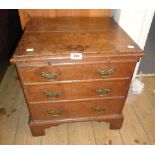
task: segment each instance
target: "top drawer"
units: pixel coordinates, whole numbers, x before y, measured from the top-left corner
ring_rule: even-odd
[[[34,66],[30,67],[18,67],[18,71],[20,75],[20,77],[24,83],[35,82],[43,82],[58,81],[77,80],[99,79],[106,78],[114,78],[127,77],[131,77],[135,66],[135,63],[133,62],[118,62],[116,63],[101,63],[81,64],[73,64],[55,65],[38,67]]]

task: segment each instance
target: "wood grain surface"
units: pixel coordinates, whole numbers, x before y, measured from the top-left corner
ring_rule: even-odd
[[[77,18],[76,17],[76,22],[71,23],[69,22],[75,19],[75,18],[63,18],[49,19],[39,18],[32,20],[29,24],[28,29],[35,28],[35,23],[41,30],[36,31],[28,31],[26,30],[21,39],[16,49],[12,62],[16,62],[16,60],[20,60],[25,61],[31,57],[32,60],[35,60],[36,58],[44,60],[50,59],[50,56],[54,57],[59,55],[59,59],[62,57],[66,58],[70,57],[70,53],[76,53],[78,52],[83,54],[83,59],[84,59],[91,55],[95,54],[97,57],[102,55],[106,56],[110,55],[111,57],[115,55],[119,56],[124,55],[130,54],[130,56],[134,55],[141,56],[143,55],[142,51],[137,45],[116,23],[112,18],[105,18],[99,17],[93,18]],[[53,22],[56,26],[51,27],[51,26]],[[62,31],[55,31],[55,29],[59,29]],[[134,47],[132,48],[128,48],[129,45]],[[30,49],[34,51],[26,51]]]
[[[112,10],[110,9],[80,9],[82,10],[78,9],[47,9],[29,9],[23,10],[25,9],[19,9],[19,14],[21,22],[22,28],[24,29],[27,23],[31,18],[36,17],[54,17],[67,16],[71,17],[69,16],[77,17],[75,16],[82,17],[80,16],[89,17],[108,17],[112,16]]]

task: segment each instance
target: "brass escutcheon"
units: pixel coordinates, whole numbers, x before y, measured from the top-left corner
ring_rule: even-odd
[[[94,106],[96,107],[92,107],[92,110],[96,112],[102,112],[106,110],[107,108],[107,106]]]
[[[60,91],[56,91],[52,90],[53,91],[44,91],[43,93],[48,97],[58,97],[60,95]]]
[[[58,77],[59,73],[60,72],[50,72],[52,73],[41,72],[40,75],[44,78],[48,80],[54,80]]]
[[[99,88],[101,89],[97,89],[96,92],[99,96],[102,96],[109,93],[110,91],[111,93],[111,89],[109,88]]]
[[[98,69],[96,72],[102,76],[108,76],[112,74],[115,70],[114,68],[110,69],[106,69],[102,70]]]
[[[47,113],[53,116],[59,116],[63,114],[64,112],[64,110],[50,110],[46,111],[49,112]]]

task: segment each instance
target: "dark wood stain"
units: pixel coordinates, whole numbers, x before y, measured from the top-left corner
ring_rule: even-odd
[[[12,113],[16,112],[18,110],[15,108],[14,107],[8,115],[7,113],[7,117],[10,117]]]
[[[111,145],[112,144],[112,140],[109,140],[109,144]]]
[[[88,48],[89,48],[89,45],[66,45],[65,48],[66,50],[71,51],[83,51]]]
[[[6,112],[5,108],[0,108],[0,115],[5,115],[6,113]]]
[[[135,139],[135,141],[138,145],[139,144],[139,140]]]

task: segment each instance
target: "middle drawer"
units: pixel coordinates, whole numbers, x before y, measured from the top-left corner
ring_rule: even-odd
[[[51,101],[62,100],[78,99],[89,98],[103,97],[122,96],[126,96],[129,85],[130,80],[99,80],[95,81],[83,82],[61,83],[56,83],[40,85],[26,85],[24,86],[27,99],[30,102]]]

